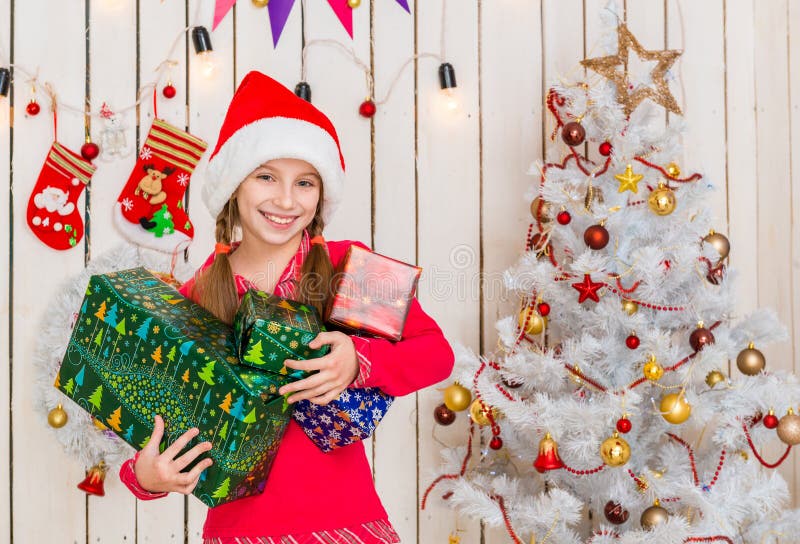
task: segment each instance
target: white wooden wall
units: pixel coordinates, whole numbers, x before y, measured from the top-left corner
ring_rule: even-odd
[[[425,268],[419,296],[424,308],[438,320],[449,338],[477,350],[495,346],[494,321],[517,305],[497,292],[499,273],[519,255],[530,216],[522,195],[533,180],[525,174],[531,162],[541,156],[550,127],[541,107],[547,82],[572,69],[595,48],[600,29],[596,15],[606,0],[450,0],[446,16],[446,58],[454,64],[465,110],[457,120],[442,119],[430,105],[429,95],[437,89],[437,61],[424,57],[402,74],[390,99],[370,122],[356,115],[364,94],[363,75],[338,51],[322,47],[309,51],[308,74],[315,104],[330,115],[341,136],[348,173],[346,201],[326,234],[329,239],[352,238]],[[712,205],[720,232],[728,232],[733,246],[731,262],[739,271],[738,300],[742,313],[759,305],[773,306],[796,337],[800,324],[800,278],[796,264],[800,250],[800,229],[792,211],[800,205],[800,3],[789,0],[709,0],[678,3],[674,0],[626,0],[627,23],[647,48],[683,48],[683,88],[674,87],[690,121],[682,167],[701,170],[720,188]],[[0,542],[198,542],[206,507],[181,495],[138,504],[111,473],[104,498],[87,497],[75,488],[86,470],[65,455],[44,422],[34,417],[31,356],[36,340],[36,327],[58,282],[120,240],[111,226],[110,210],[135,160],[102,163],[86,193],[85,219],[90,223],[84,243],[66,252],[51,251],[34,237],[24,221],[26,204],[52,137],[46,106],[37,118],[24,117],[29,92],[21,76],[11,99],[0,100],[0,206],[4,241],[0,269],[0,468]],[[149,81],[177,32],[192,22],[198,0],[62,0],[0,0],[0,60],[36,70],[71,104],[131,104],[139,82]],[[161,117],[213,143],[235,86],[250,68],[265,71],[292,88],[300,77],[302,23],[308,39],[332,38],[344,41],[348,38],[324,0],[310,0],[304,17],[296,4],[277,50],[272,48],[266,12],[243,0],[211,36],[221,63],[219,76],[211,83],[198,74],[190,45],[181,42],[174,79],[179,95],[160,104]],[[505,533],[456,516],[436,497],[423,513],[417,507],[439,457],[431,415],[442,394],[434,388],[398,400],[368,447],[379,492],[404,543],[441,543],[458,526],[463,544],[509,542]],[[378,97],[383,96],[398,67],[413,53],[439,52],[442,0],[411,1],[411,16],[390,0],[365,1],[354,13],[354,51],[373,66]],[[199,234],[189,256],[195,263],[210,252],[212,223],[197,195],[198,187],[190,187],[188,208]],[[73,150],[82,145],[82,117],[61,113],[59,139]],[[766,349],[769,368],[794,369],[795,345],[793,341]],[[128,116],[128,138],[138,144],[148,130],[153,113],[147,101],[138,116]],[[437,429],[436,438],[450,444],[464,441],[464,415],[452,427]],[[780,468],[799,497],[798,456]],[[203,0],[202,22],[210,26],[210,0]]]

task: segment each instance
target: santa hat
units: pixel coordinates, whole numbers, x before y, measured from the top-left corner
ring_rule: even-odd
[[[228,108],[216,145],[205,166],[198,171],[203,178],[202,197],[212,216],[216,217],[241,182],[258,166],[272,159],[285,158],[301,159],[313,165],[320,175],[324,186],[324,201],[322,205],[322,216],[325,223],[329,222],[342,197],[345,165],[334,126],[326,116],[310,103],[298,97],[283,85],[259,71],[251,71],[245,77],[236,91]]]

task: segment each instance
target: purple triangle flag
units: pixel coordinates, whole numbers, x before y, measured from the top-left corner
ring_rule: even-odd
[[[410,13],[409,5],[408,4],[408,0],[396,0],[399,5],[409,13]]]
[[[296,0],[270,0],[268,4],[267,4],[274,47],[276,47],[280,38],[289,15]]]

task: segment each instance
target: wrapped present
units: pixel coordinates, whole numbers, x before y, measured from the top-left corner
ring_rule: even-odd
[[[192,427],[198,427],[201,433],[182,450],[181,455],[199,442],[212,441],[213,449],[198,457],[185,471],[210,454],[214,463],[202,473],[193,494],[210,507],[263,492],[266,479],[291,414],[284,398],[277,394],[277,389],[290,380],[283,376],[266,374],[238,364],[232,328],[144,269],[136,269],[92,276],[54,385],[134,448],[143,449],[152,433],[154,416],[160,414],[166,424],[161,451]]]
[[[397,341],[401,339],[403,329],[422,269],[373,252],[352,244],[336,269],[334,277],[334,294],[326,308],[325,320],[333,325],[365,332],[369,334]]]
[[[287,369],[284,364],[285,359],[302,360],[321,357],[329,351],[329,344],[312,350],[308,345],[324,327],[314,307],[272,294],[250,289],[243,297],[234,321],[234,334],[240,362],[258,369],[275,373],[288,378],[292,381],[306,377],[309,372]]]
[[[372,434],[395,398],[376,388],[350,389],[343,390],[339,398],[324,406],[315,404],[307,400],[296,402],[293,418],[301,427],[305,433],[322,451],[327,452],[367,438]]]

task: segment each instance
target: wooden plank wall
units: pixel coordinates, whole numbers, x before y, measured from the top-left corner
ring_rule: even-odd
[[[203,78],[187,40],[179,40],[171,75],[179,94],[158,104],[161,117],[213,143],[234,88],[251,68],[265,71],[292,88],[301,77],[301,43],[319,39],[343,40],[374,72],[377,99],[383,99],[402,64],[414,54],[443,54],[456,68],[463,111],[447,118],[431,101],[437,87],[437,59],[421,55],[398,76],[393,93],[371,121],[359,117],[356,109],[365,96],[364,75],[342,51],[319,45],[308,50],[306,68],[315,103],[330,115],[341,137],[348,173],[346,201],[325,233],[329,239],[357,238],[386,253],[425,267],[419,297],[424,308],[438,319],[448,337],[480,351],[495,345],[494,321],[517,307],[502,291],[501,273],[520,253],[530,213],[523,194],[536,180],[526,174],[531,163],[542,156],[552,125],[541,107],[548,82],[575,71],[581,57],[598,54],[602,28],[597,17],[606,0],[450,0],[442,22],[443,0],[411,1],[411,16],[391,0],[366,0],[354,13],[355,38],[351,44],[325,1],[311,0],[293,9],[278,48],[273,50],[266,12],[242,0],[211,36],[220,68],[214,80]],[[738,271],[738,310],[742,313],[761,305],[772,306],[795,337],[800,331],[800,276],[797,271],[800,235],[793,211],[800,203],[800,98],[800,71],[788,69],[800,56],[800,7],[793,1],[712,0],[679,3],[675,0],[627,0],[622,6],[630,26],[647,48],[685,48],[674,92],[686,109],[689,126],[681,166],[703,171],[718,188],[712,205],[719,230],[728,233],[733,247],[731,263]],[[86,470],[64,454],[44,422],[33,414],[33,368],[29,363],[36,341],[36,328],[59,281],[117,242],[109,212],[136,159],[135,155],[102,164],[81,201],[88,226],[85,242],[67,252],[54,252],[38,241],[25,224],[25,208],[53,134],[45,98],[40,116],[28,119],[23,110],[31,94],[19,72],[11,97],[0,100],[0,228],[6,241],[0,257],[0,465],[5,484],[0,487],[0,542],[199,542],[206,508],[194,499],[176,495],[151,503],[134,501],[112,473],[107,480],[105,498],[87,497],[74,487]],[[89,0],[0,0],[0,64],[17,63],[53,83],[63,102],[120,105],[133,103],[138,86],[150,80],[177,33],[197,20],[210,27],[212,1]],[[440,442],[455,444],[464,440],[465,418],[448,428],[435,428],[431,415],[442,394],[432,388],[398,400],[367,448],[378,491],[404,543],[443,543],[456,528],[464,544],[509,542],[505,533],[456,516],[436,497],[424,512],[417,507],[439,458]],[[197,263],[212,249],[212,223],[199,198],[199,187],[190,187],[186,203],[199,235],[187,256]],[[154,117],[149,99],[139,109],[126,115],[128,144],[136,151]],[[76,150],[83,141],[83,118],[64,111],[59,119],[59,139]],[[765,349],[770,369],[795,369],[794,341]],[[780,469],[797,498],[800,494],[797,455]]]

